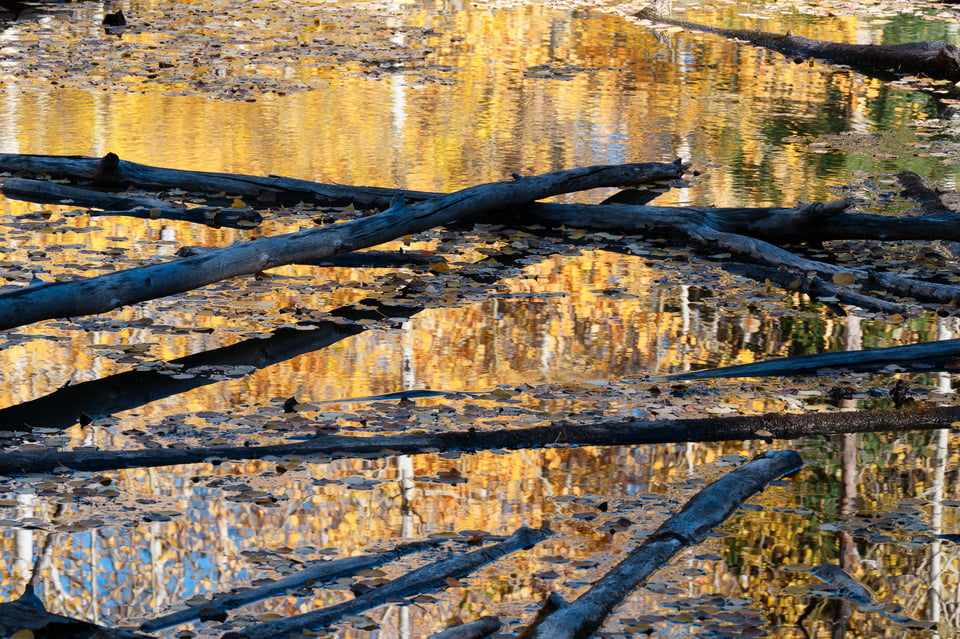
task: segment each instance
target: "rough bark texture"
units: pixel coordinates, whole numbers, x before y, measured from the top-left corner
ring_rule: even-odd
[[[960,248],[960,216],[939,203],[923,203],[925,215],[918,217],[895,217],[850,213],[848,200],[810,204],[788,208],[745,208],[663,207],[606,203],[602,206],[535,203],[528,198],[507,198],[433,220],[438,224],[495,211],[492,220],[515,224],[532,223],[569,226],[640,235],[676,235],[710,252],[727,252],[760,267],[737,266],[743,274],[813,295],[834,296],[845,303],[883,312],[911,312],[915,306],[876,297],[864,291],[878,289],[920,302],[960,304],[960,287],[835,265],[804,258],[778,245],[849,239],[879,240],[934,240]],[[294,235],[269,238],[228,248],[200,251],[183,260],[76,282],[44,285],[0,295],[9,308],[0,307],[0,329],[51,317],[103,312],[121,305],[199,287],[217,279],[246,274],[286,263],[319,263],[346,251],[391,239],[386,235],[361,239],[350,231],[373,228],[369,218]],[[201,185],[221,189],[227,187],[220,181],[233,179],[237,185],[286,184],[298,198],[310,187],[321,193],[330,185],[271,177],[235,176],[170,170],[103,159],[0,155],[0,168],[32,167],[79,179],[116,183],[116,174],[142,188],[158,183],[183,189]],[[396,195],[422,199],[408,210],[420,216],[444,195],[388,189],[376,189],[377,205]],[[332,185],[338,195],[360,205],[371,203],[371,188]],[[685,168],[676,162],[659,175],[646,175],[645,180],[678,178]],[[544,178],[518,177],[513,184],[476,186],[461,193],[534,182]],[[629,191],[605,201],[643,201],[649,196]],[[295,240],[313,248],[288,256],[284,242]],[[31,312],[19,320],[14,304]],[[375,220],[396,219],[396,208]],[[60,308],[54,300],[62,295],[71,297]],[[223,218],[221,222],[242,225],[246,222]],[[758,276],[764,267],[780,271]],[[569,185],[563,191],[589,187]],[[511,211],[511,218],[505,221],[504,209]],[[918,193],[918,188],[908,188],[905,193]],[[103,172],[104,164],[117,167]],[[420,227],[399,230],[413,232]]]
[[[578,639],[586,637],[595,631],[614,608],[630,593],[681,549],[700,542],[706,533],[729,517],[746,499],[763,489],[767,483],[784,475],[795,472],[803,466],[800,456],[792,451],[769,451],[706,487],[687,503],[680,512],[670,518],[639,546],[577,599],[549,616],[538,625],[533,635],[533,639]]]
[[[848,213],[851,202],[843,200],[786,208],[721,208],[606,205],[602,206],[549,204],[527,209],[535,218],[545,223],[632,234],[680,236],[710,252],[725,252],[749,262],[781,270],[781,274],[765,278],[777,282],[797,282],[794,286],[812,294],[819,290],[861,307],[886,312],[905,312],[908,306],[861,292],[874,289],[883,289],[895,295],[942,304],[960,303],[960,286],[919,281],[895,275],[831,264],[803,257],[777,245],[848,239],[892,240],[960,240],[960,215],[947,210],[923,217],[895,217]],[[842,287],[831,284],[834,278],[847,278],[852,284]],[[813,274],[818,280],[806,279]],[[748,268],[743,273],[752,277]]]

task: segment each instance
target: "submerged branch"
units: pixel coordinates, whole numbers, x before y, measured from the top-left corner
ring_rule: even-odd
[[[222,639],[272,639],[308,629],[314,629],[326,626],[349,614],[355,614],[382,604],[392,599],[404,597],[442,586],[447,578],[454,578],[468,574],[479,567],[518,550],[529,548],[546,539],[550,533],[544,530],[522,527],[502,542],[461,555],[457,555],[417,569],[381,586],[367,592],[354,599],[303,614],[249,626],[237,632],[228,632]]]
[[[203,449],[156,449],[109,451],[10,450],[0,453],[0,474],[7,475],[54,471],[60,469],[95,471],[275,457],[317,455],[332,458],[354,457],[379,458],[403,454],[423,454],[443,450],[475,451],[501,448],[506,449],[539,448],[544,446],[633,445],[703,441],[794,439],[806,436],[861,432],[901,431],[950,427],[953,422],[960,420],[960,407],[920,407],[901,410],[877,410],[796,414],[778,413],[750,416],[644,421],[636,420],[596,423],[560,423],[548,426],[480,431],[362,437],[324,435],[307,441],[263,446],[222,446]]]
[[[64,386],[49,394],[23,403],[0,409],[0,431],[28,430],[32,428],[67,428],[82,420],[94,420],[221,381],[226,370],[235,376],[245,368],[252,372],[307,353],[319,350],[366,330],[365,325],[352,323],[359,319],[409,318],[422,310],[421,306],[393,304],[383,304],[381,300],[363,299],[357,305],[368,307],[363,310],[348,306],[330,311],[331,321],[306,321],[297,325],[275,329],[269,337],[248,339],[228,346],[196,353],[166,362],[152,370],[134,369],[102,378]],[[190,373],[188,377],[173,373]],[[335,321],[346,318],[349,322]]]
[[[100,211],[88,211],[92,216],[123,216],[147,219],[160,219],[192,222],[214,227],[251,228],[262,223],[262,215],[248,208],[222,208],[214,207],[180,208],[162,200],[139,197],[117,195],[62,185],[40,180],[8,179],[2,183],[2,194],[11,199],[42,203],[48,203],[100,209]]]
[[[498,617],[492,616],[484,616],[474,621],[455,626],[434,634],[429,637],[429,639],[481,639],[489,636],[500,629],[502,625]]]
[[[802,375],[816,374],[822,369],[845,369],[856,372],[875,371],[890,365],[896,365],[908,370],[921,370],[926,372],[960,369],[960,338],[933,342],[876,349],[812,354],[766,360],[752,363],[686,373],[670,376],[671,380],[685,380],[719,378]]]
[[[860,70],[919,75],[955,82],[960,81],[960,51],[955,46],[941,42],[920,42],[892,45],[856,44],[825,41],[796,36],[791,33],[779,34],[756,30],[730,29],[671,19],[660,14],[650,6],[634,15],[654,22],[719,35],[732,39],[744,41],[800,59],[810,57],[851,66]]]
[[[401,544],[389,551],[368,555],[353,556],[331,561],[316,562],[282,578],[234,593],[221,594],[202,604],[189,607],[142,623],[138,629],[144,632],[152,632],[198,619],[222,615],[227,611],[264,599],[282,595],[294,589],[307,585],[313,585],[332,580],[383,564],[411,553],[437,547],[441,542],[434,540]]]

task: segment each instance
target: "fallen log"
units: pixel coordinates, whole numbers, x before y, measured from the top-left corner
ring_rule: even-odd
[[[248,208],[197,207],[188,209],[174,206],[165,201],[148,198],[118,195],[62,185],[43,180],[9,179],[2,183],[2,192],[8,198],[33,202],[66,205],[97,209],[87,211],[94,216],[121,216],[145,219],[160,219],[198,223],[213,227],[252,228],[262,223],[262,216],[257,212]]]
[[[629,189],[609,198],[600,205],[541,203],[517,209],[540,223],[590,228],[614,232],[659,234],[675,228],[706,225],[728,233],[746,235],[770,242],[790,244],[850,239],[879,240],[919,240],[952,239],[960,242],[959,215],[945,208],[917,223],[919,219],[848,213],[851,201],[843,200],[792,207],[749,208],[663,207],[645,205],[652,193]],[[291,179],[233,174],[197,172],[155,167],[117,160],[120,167],[137,167],[120,173],[127,177],[119,185],[143,189],[172,188],[252,195],[230,190],[227,186],[234,183],[237,188],[262,180],[268,184]],[[304,189],[311,188],[319,193],[328,188],[335,190],[337,198],[316,203],[337,206],[352,204],[359,208],[387,208],[399,195],[410,203],[435,198],[444,194],[389,188],[323,184],[301,180],[290,180]],[[60,177],[90,180],[103,159],[62,156],[44,156],[0,154],[0,170],[28,170]],[[208,189],[197,189],[206,175],[235,182],[226,184],[213,182]],[[678,179],[683,171],[678,170],[647,181]],[[293,193],[301,200],[311,201],[306,190]],[[134,178],[141,174],[158,177],[138,181]]]
[[[802,467],[802,459],[793,450],[766,452],[706,487],[685,504],[681,511],[668,519],[638,547],[574,601],[547,616],[537,627],[532,635],[533,639],[580,639],[588,636],[600,627],[606,617],[631,592],[644,583],[652,573],[667,563],[682,548],[699,543],[707,532],[724,521],[749,498],[764,488],[770,481],[795,472]]]
[[[882,241],[942,239],[960,241],[960,214],[947,210],[921,217],[898,217],[850,212],[851,200],[839,200],[829,202],[798,205],[794,207],[768,207],[760,208],[738,207],[717,208],[703,207],[670,207],[629,205],[543,204],[527,209],[539,222],[616,232],[653,235],[706,227],[720,232],[750,237],[774,244],[791,244],[814,243],[835,240],[873,240]]]
[[[334,623],[345,615],[358,613],[397,598],[405,597],[442,586],[447,578],[455,578],[469,573],[479,567],[518,550],[529,548],[546,539],[550,533],[545,530],[522,527],[502,542],[464,554],[451,557],[415,570],[361,595],[354,599],[303,614],[249,626],[239,631],[225,633],[222,639],[273,639],[309,629],[316,629]]]
[[[645,200],[650,194],[630,195],[610,198],[602,205],[566,205],[550,203],[525,203],[511,209],[517,214],[512,223],[539,223],[635,234],[679,235],[712,252],[729,252],[736,256],[775,268],[786,269],[795,276],[805,277],[807,273],[815,273],[824,282],[810,281],[798,287],[815,295],[817,290],[828,291],[847,303],[884,312],[905,312],[906,306],[848,288],[853,285],[865,290],[885,289],[891,293],[924,301],[948,304],[960,301],[960,287],[918,281],[889,274],[846,268],[802,258],[775,245],[789,243],[805,243],[847,239],[960,241],[960,215],[946,209],[921,217],[897,217],[849,213],[850,201],[826,202],[786,208],[727,208],[638,206],[606,203],[624,199]],[[20,167],[73,169],[73,176],[91,177],[106,159],[0,155],[12,168]],[[371,188],[334,185],[339,195],[355,203],[384,205],[388,197],[436,198],[439,194],[377,188],[374,203]],[[167,186],[191,187],[198,178],[208,174],[137,166],[123,175],[159,174],[165,178]],[[297,181],[303,188],[310,186],[322,191],[329,185]],[[835,277],[851,282],[842,287],[827,282]],[[258,179],[252,176],[235,176],[239,182],[247,184]],[[675,163],[678,171],[664,179],[678,178],[684,168]],[[228,178],[230,174],[209,174],[220,179]],[[137,184],[141,189],[150,186],[149,180]],[[296,263],[315,263],[319,260],[303,259]],[[117,158],[118,167],[127,166]],[[224,186],[213,181],[212,186]]]
[[[771,282],[786,290],[800,292],[814,298],[835,298],[839,303],[891,314],[906,314],[915,312],[918,306],[888,301],[834,284],[818,276],[759,265],[727,262],[720,265],[723,269],[732,274],[744,276],[762,283]]]
[[[908,171],[903,171],[896,176],[904,190],[900,194],[918,203],[923,214],[923,220],[932,219],[939,219],[956,220],[960,214],[947,207],[940,196],[940,192],[930,188],[925,185],[918,174]],[[945,235],[938,239],[938,245],[949,259],[956,260],[960,259],[960,241]]]
[[[408,305],[403,303],[405,291],[399,290],[389,304],[380,299],[366,298],[356,303],[330,311],[331,321],[311,319],[309,310],[297,309],[293,316],[303,318],[295,325],[275,329],[269,337],[257,337],[224,347],[192,354],[166,362],[148,370],[136,369],[77,384],[67,384],[50,394],[19,404],[0,409],[0,431],[29,430],[36,427],[67,428],[79,422],[94,420],[220,381],[225,373],[236,376],[239,367],[249,367],[252,372],[309,352],[321,349],[367,330],[371,325],[355,323],[361,320],[407,319],[425,308],[411,299]],[[442,258],[430,255],[379,251],[340,254],[327,260],[329,266],[347,266],[364,265],[372,267],[405,264],[431,264]],[[497,255],[498,264],[524,259],[531,255],[525,251],[516,251],[508,255]],[[419,391],[406,391],[401,394],[408,397]],[[191,373],[191,377],[172,373]],[[323,403],[337,403],[341,399]]]
[[[140,631],[151,632],[203,618],[226,617],[226,612],[257,601],[281,595],[298,588],[322,583],[378,566],[408,554],[436,547],[441,543],[436,540],[428,540],[401,544],[386,552],[342,558],[337,560],[314,562],[302,567],[296,572],[279,579],[234,593],[228,593],[215,596],[205,603],[197,605],[143,622],[139,627]]]
[[[319,259],[376,245],[458,219],[493,209],[520,205],[557,194],[601,187],[630,185],[679,175],[683,169],[678,162],[673,164],[635,164],[574,169],[507,182],[485,184],[410,205],[397,200],[387,211],[368,217],[333,225],[241,243],[204,254],[154,265],[114,272],[83,280],[42,284],[0,294],[0,330],[47,319],[102,313],[122,306],[186,291],[236,276],[253,274],[278,266]]]
[[[431,199],[439,194],[372,187],[356,187],[322,183],[276,176],[258,176],[161,168],[122,160],[115,153],[108,153],[102,158],[78,156],[63,156],[20,154],[0,154],[0,170],[18,174],[42,175],[120,189],[130,187],[147,190],[181,189],[189,192],[215,194],[224,193],[270,204],[275,203],[295,204],[302,201],[328,206],[346,206],[352,203],[360,209],[386,208],[399,193],[408,201]]]
[[[492,616],[485,616],[474,621],[452,627],[440,632],[430,635],[429,639],[481,639],[489,636],[501,628],[502,625],[498,617]]]
[[[960,370],[960,338],[917,344],[876,349],[822,353],[772,359],[752,363],[691,372],[669,376],[670,380],[685,380],[719,378],[806,375],[816,374],[823,369],[843,369],[855,372],[873,372],[890,365],[896,365],[907,371],[913,370],[926,372],[952,370]]]
[[[607,204],[602,205],[518,204],[514,210],[523,215],[513,221],[528,220],[555,226],[563,225],[634,234],[679,235],[712,253],[723,252],[783,272],[764,278],[810,294],[834,296],[845,303],[883,312],[903,313],[913,310],[904,304],[879,298],[863,291],[878,289],[919,301],[949,304],[960,302],[960,286],[919,281],[890,274],[829,264],[801,257],[776,245],[786,243],[805,243],[841,239],[916,240],[960,241],[960,215],[942,207],[920,218],[871,215],[848,212],[850,201],[837,201],[784,208],[721,208],[687,207],[677,208]],[[151,282],[158,271],[140,272],[131,270],[120,272],[129,279],[124,292],[130,292],[129,280],[137,281],[140,276]],[[225,257],[217,251],[239,250],[235,247],[197,252],[189,257],[201,259],[203,255]],[[293,263],[323,263],[336,255],[315,258],[298,258]],[[78,282],[50,284],[46,286],[89,286],[91,279]],[[380,196],[407,192],[380,188]],[[684,168],[674,163],[675,172],[669,178],[677,178]],[[164,173],[171,170],[140,167],[143,171]],[[69,308],[62,311],[63,315],[80,314],[80,310]],[[11,156],[15,159],[36,161],[36,156]],[[365,186],[356,190],[357,197],[367,197]],[[749,277],[754,269],[746,266],[738,268]],[[69,160],[90,165],[95,159]],[[103,312],[109,305],[102,305],[91,312]],[[338,187],[345,194],[354,187]],[[243,245],[249,254],[256,247]],[[171,178],[188,172],[172,172]],[[159,269],[167,267],[160,265],[143,268]],[[53,162],[54,158],[44,157],[44,162]],[[170,294],[164,290],[150,295]],[[239,176],[243,182],[251,176]]]
[[[919,42],[894,45],[855,44],[817,40],[794,35],[790,32],[779,34],[756,30],[728,29],[668,18],[660,14],[653,7],[646,7],[634,16],[657,23],[697,31],[716,34],[727,38],[744,41],[782,53],[799,61],[809,57],[845,65],[864,71],[919,75],[954,82],[960,81],[960,51],[955,46],[941,42]]]
[[[192,463],[219,463],[223,461],[275,457],[318,455],[328,458],[361,457],[372,459],[404,454],[425,454],[442,450],[473,451],[493,449],[541,448],[545,446],[636,445],[704,441],[795,439],[808,436],[844,433],[898,431],[947,428],[960,419],[960,407],[931,407],[917,406],[902,410],[876,410],[795,414],[769,413],[765,415],[643,421],[635,420],[595,423],[560,423],[548,426],[494,430],[363,437],[325,435],[299,442],[261,446],[214,446],[203,449],[152,449],[113,451],[7,450],[0,453],[0,475],[17,475],[58,470],[95,471],[164,466]]]
[[[845,267],[803,257],[774,244],[819,242],[834,239],[935,239],[939,240],[960,238],[960,217],[953,215],[902,218],[845,213],[851,202],[843,200],[795,207],[754,209],[742,208],[713,209],[694,207],[677,208],[606,205],[601,207],[586,205],[551,205],[536,208],[536,217],[546,222],[624,233],[680,235],[697,245],[712,252],[724,252],[759,264],[782,269],[798,278],[813,273],[832,282],[843,281],[846,285],[833,288],[833,294],[847,296],[860,306],[885,311],[904,307],[849,288],[858,285],[862,290],[882,289],[906,297],[943,304],[960,303],[960,286],[921,281],[871,270]]]
[[[415,252],[364,250],[335,255],[327,258],[298,262],[299,265],[326,267],[361,268],[396,268],[414,266],[427,266],[447,261],[441,256],[424,252]],[[205,254],[218,249],[214,247],[204,246],[183,246],[177,250],[176,255],[180,257],[188,257]]]

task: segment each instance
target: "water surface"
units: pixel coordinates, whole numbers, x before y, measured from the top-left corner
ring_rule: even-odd
[[[952,125],[930,97],[846,70],[784,57],[706,34],[656,30],[623,16],[640,7],[438,2],[378,3],[177,2],[74,3],[5,29],[0,54],[0,153],[104,155],[175,168],[281,175],[334,182],[445,191],[491,180],[600,163],[689,160],[699,174],[656,200],[664,204],[767,206],[859,195],[873,212],[903,213],[891,174],[909,168],[946,189],[956,185]],[[512,227],[482,226],[464,234],[439,229],[408,240],[406,248],[436,251],[451,260],[452,272],[290,267],[93,317],[38,323],[0,335],[0,408],[43,397],[65,385],[111,378],[137,368],[182,373],[162,362],[238,343],[284,344],[275,333],[304,313],[314,317],[413,282],[422,287],[416,312],[356,323],[264,368],[218,370],[181,393],[157,391],[85,426],[62,424],[41,429],[27,441],[37,445],[131,447],[277,441],[313,436],[318,424],[346,432],[534,425],[560,419],[660,418],[826,409],[832,379],[719,381],[671,389],[663,374],[785,355],[894,345],[960,336],[955,319],[929,313],[901,319],[830,306],[731,277],[709,261],[658,238],[624,238],[625,250],[609,250],[609,239],[571,231],[565,238],[588,243],[574,249]],[[363,553],[408,538],[475,530],[506,535],[519,525],[548,525],[559,534],[537,549],[500,561],[415,605],[383,607],[337,628],[335,636],[426,636],[455,620],[499,613],[515,629],[553,589],[572,599],[696,490],[769,445],[735,443],[426,455],[378,460],[265,461],[7,479],[3,484],[0,589],[8,600],[20,594],[40,555],[40,593],[49,609],[111,625],[128,625],[189,599],[284,572],[298,561]],[[938,636],[924,624],[939,620],[943,637],[956,630],[957,546],[933,535],[958,530],[957,440],[950,431],[775,442],[797,448],[810,464],[797,479],[772,488],[630,598],[606,626],[611,633],[655,632],[657,636],[758,632],[777,637],[802,637],[795,622],[812,602],[805,626],[821,637],[838,617],[852,637]],[[321,212],[303,208],[280,211],[253,232],[78,214],[70,208],[1,201],[0,287],[104,272],[172,256],[181,245],[215,245],[314,225]],[[950,7],[886,14],[814,3],[692,5],[676,1],[672,10],[690,20],[848,41],[954,40],[958,15]],[[854,612],[850,622],[809,589],[817,580],[802,568],[840,561],[889,605],[921,623],[914,629],[871,611]],[[240,619],[290,613],[351,597],[343,584],[243,608]],[[395,402],[318,404],[414,388],[483,392],[491,395]],[[530,256],[492,283],[461,278],[486,256],[519,252]],[[920,400],[951,401],[952,375],[911,378]],[[104,11],[122,8],[132,25],[118,38],[99,27]],[[889,376],[843,381],[885,391],[894,380]],[[313,406],[292,418],[281,407],[291,396]],[[223,627],[188,626],[202,636],[220,636]],[[633,523],[624,533],[608,532],[621,516]],[[570,199],[594,202],[607,194],[577,194]],[[450,482],[452,468],[467,482]]]

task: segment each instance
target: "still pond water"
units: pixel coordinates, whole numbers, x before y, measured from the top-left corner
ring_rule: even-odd
[[[655,29],[627,17],[643,4],[404,2],[147,2],[75,2],[25,16],[0,33],[0,153],[103,155],[174,168],[280,175],[331,182],[445,191],[506,177],[601,163],[690,160],[700,174],[656,200],[661,204],[765,206],[859,196],[864,210],[894,214],[908,210],[891,175],[909,168],[945,190],[957,188],[957,125],[927,95],[844,70],[785,58],[713,36]],[[532,425],[561,419],[661,418],[837,409],[824,400],[835,379],[739,380],[671,388],[663,374],[798,353],[867,348],[960,337],[959,322],[931,314],[892,318],[848,308],[845,316],[828,306],[742,281],[657,238],[627,239],[628,254],[603,250],[607,238],[573,233],[580,246],[566,249],[518,229],[482,226],[463,234],[438,230],[404,241],[409,247],[443,254],[455,273],[292,267],[92,317],[40,323],[0,334],[0,408],[44,397],[65,385],[99,380],[122,400],[83,407],[93,424],[48,423],[17,445],[119,448],[277,442],[311,437],[319,426],[347,433]],[[40,596],[50,610],[114,626],[129,626],[201,597],[286,573],[300,562],[386,549],[399,540],[480,531],[503,536],[521,525],[552,527],[556,536],[408,605],[387,605],[338,625],[329,634],[346,637],[423,637],[452,623],[495,613],[515,632],[550,590],[572,599],[696,490],[769,445],[734,443],[425,455],[372,460],[258,462],[6,478],[0,484],[0,600],[16,599],[38,564]],[[960,529],[957,435],[934,431],[774,443],[799,450],[809,465],[796,479],[773,486],[631,597],[604,626],[612,636],[829,636],[834,619],[849,637],[950,637],[958,634],[958,546],[934,535]],[[72,209],[3,200],[0,212],[0,288],[104,272],[169,258],[184,245],[214,245],[311,226],[321,213],[304,208],[277,211],[256,231],[200,229],[186,224],[89,216]],[[675,3],[674,15],[705,23],[854,42],[957,41],[960,11],[944,6],[902,8],[893,3]],[[344,324],[310,347],[284,355],[273,331],[296,322],[292,309],[323,319],[329,311],[416,281],[424,308],[412,316]],[[352,597],[345,582],[244,607],[226,623],[187,624],[156,635],[217,637],[247,621],[303,611]],[[841,561],[900,622],[873,610],[848,611],[812,594],[817,580],[803,569]],[[245,341],[278,349],[267,364],[221,368],[200,377],[163,363]],[[529,253],[515,269],[482,286],[454,274],[490,254]],[[919,400],[954,402],[951,375],[910,377]],[[163,369],[174,382],[135,395],[117,375],[135,369]],[[458,394],[406,403],[335,401],[425,387]],[[102,16],[121,8],[131,24],[120,35],[103,33]],[[826,247],[841,259],[862,259],[859,246]],[[841,382],[887,389],[889,375]],[[292,417],[282,409],[291,396],[308,407]],[[382,569],[392,578],[416,563],[411,560]],[[623,517],[633,523],[623,533],[608,532]],[[606,194],[579,194],[579,201],[598,201]]]

